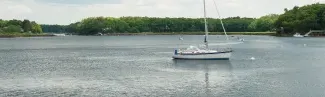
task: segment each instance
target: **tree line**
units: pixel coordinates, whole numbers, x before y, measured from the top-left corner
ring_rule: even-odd
[[[100,33],[106,34],[113,33],[130,33],[151,32],[157,33],[172,32],[199,32],[204,31],[204,23],[203,18],[171,18],[165,17],[167,18],[147,17],[122,17],[118,18],[108,17],[92,17],[81,20],[83,21],[70,24],[71,25],[41,25],[44,32],[61,32],[74,33],[84,35],[92,35]],[[261,29],[257,26],[251,24],[259,19],[251,18],[234,17],[224,18],[223,20],[225,28],[230,32],[248,32],[257,31],[261,32],[270,31],[273,29],[264,29],[266,28]],[[212,18],[208,18],[208,28],[210,32],[223,32],[220,20]],[[258,24],[261,22],[257,22],[254,24]]]
[[[204,23],[203,18],[173,18],[165,17],[167,18],[149,17],[122,17],[118,18],[108,17],[89,17],[78,22],[67,25],[41,25],[44,32],[62,32],[78,34],[83,35],[92,35],[100,33],[104,34],[117,33],[129,33],[152,32],[156,33],[173,32],[200,32],[204,31]],[[310,30],[311,29],[316,30],[325,29],[325,4],[312,4],[300,7],[296,6],[291,10],[285,9],[283,14],[278,15],[274,14],[263,16],[259,18],[233,17],[226,18],[222,19],[225,27],[228,32],[257,32],[276,31],[280,34],[291,34],[296,32],[300,32],[302,33]],[[210,32],[223,32],[223,30],[219,19],[213,18],[208,18],[208,28]]]
[[[108,17],[91,17],[82,20],[82,21],[70,24],[71,25],[41,25],[44,32],[64,32],[75,33],[85,35],[91,35],[99,33],[107,34],[108,33],[130,33],[149,32],[153,32],[157,33],[164,32],[196,32],[204,30],[204,23],[202,18],[171,18],[165,17],[167,18],[147,17],[122,17],[118,18]],[[229,31],[236,32],[245,32],[249,31],[248,25],[255,19],[249,18],[231,17],[224,20],[226,28],[229,28]],[[217,19],[208,18],[209,24],[209,30],[215,32],[219,31],[223,31],[219,20]]]
[[[12,19],[14,20],[4,20],[0,19],[0,33],[36,33],[34,34],[38,33],[42,33],[43,32],[41,26],[34,21],[30,21],[26,19],[22,21],[20,20]]]
[[[279,35],[286,34],[292,34],[297,32],[300,33],[305,33],[309,31],[310,30],[324,30],[325,28],[325,4],[321,4],[317,3],[318,4],[313,4],[300,7],[296,6],[290,10],[286,8],[285,10],[284,8],[285,13],[279,16],[279,17],[275,23],[274,25],[277,29],[277,31]]]

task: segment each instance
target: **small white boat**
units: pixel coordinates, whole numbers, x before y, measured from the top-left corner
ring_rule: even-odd
[[[52,34],[55,36],[67,36],[64,34]]]
[[[178,59],[195,60],[229,60],[232,51],[229,47],[229,49],[216,49],[218,50],[213,49],[209,49],[208,38],[208,29],[206,11],[206,4],[205,0],[203,0],[204,4],[204,14],[205,32],[204,41],[205,47],[203,48],[199,48],[194,46],[190,46],[190,47],[184,50],[180,49],[178,49],[174,51],[174,55],[172,56],[174,59]],[[229,39],[226,33],[226,31],[221,18],[219,14],[220,21],[222,25],[222,27],[226,36],[227,40]],[[182,40],[184,39],[179,39]]]
[[[104,36],[102,35],[104,34],[100,33],[95,34],[98,36]]]
[[[297,33],[292,36],[294,37],[305,37],[299,33]]]

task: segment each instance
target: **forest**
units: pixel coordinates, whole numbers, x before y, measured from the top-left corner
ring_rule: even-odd
[[[279,17],[274,24],[275,28],[277,29],[277,33],[278,35],[291,34],[298,32],[299,33],[305,33],[309,31],[310,30],[324,30],[325,28],[325,4],[321,4],[317,3],[317,4],[308,5],[300,7],[296,6],[290,10],[288,9],[284,9],[285,13],[280,15]]]
[[[147,17],[122,17],[118,18],[108,17],[90,17],[83,20],[79,22],[64,26],[65,25],[41,25],[44,32],[61,32],[74,33],[82,35],[93,35],[99,33],[107,34],[112,33],[130,33],[151,32],[157,33],[166,32],[199,32],[204,31],[204,23],[203,18],[171,18],[165,17],[167,18]],[[274,31],[273,26],[269,27],[271,24],[272,26],[276,19],[277,21],[278,15],[273,14],[265,16],[258,19],[253,18],[231,17],[223,19],[224,25],[228,32],[259,32]],[[208,28],[210,32],[223,32],[220,20],[212,18],[208,18]]]
[[[200,32],[204,31],[204,23],[203,18],[186,18],[182,17],[178,18],[171,18],[167,17],[163,18],[155,17],[121,17],[117,18],[109,17],[89,17],[75,23],[71,23],[70,25],[49,25],[45,24],[39,25],[33,21],[31,22],[27,20],[22,21],[16,20],[10,20],[8,21],[0,20],[0,32],[24,32],[39,33],[43,32],[52,33],[68,33],[82,35],[94,35],[100,33],[104,34],[119,33],[134,33],[149,32],[158,33],[179,32]],[[281,35],[292,34],[297,32],[301,33],[305,33],[311,30],[321,30],[325,29],[325,4],[321,4],[317,3],[303,6],[300,7],[296,6],[291,9],[284,8],[284,14],[272,14],[264,16],[258,18],[236,17],[222,18],[227,32],[277,32],[277,35]],[[210,32],[223,32],[223,30],[219,19],[215,18],[208,18],[208,28]]]
[[[8,34],[15,33],[34,33],[36,34],[43,33],[41,26],[34,21],[24,20],[23,21],[14,19],[12,20],[4,20],[0,19],[0,33],[4,33]]]

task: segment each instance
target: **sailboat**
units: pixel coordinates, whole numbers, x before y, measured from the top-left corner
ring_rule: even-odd
[[[185,49],[177,49],[174,51],[174,55],[172,56],[174,59],[178,59],[195,60],[229,60],[229,59],[231,56],[232,49],[231,48],[223,49],[211,49],[209,48],[208,37],[208,28],[207,23],[206,6],[206,0],[203,0],[204,6],[204,13],[205,31],[204,42],[205,46],[202,48],[197,47],[195,46],[191,46]],[[225,29],[223,25],[223,24],[221,19],[221,23],[223,27],[223,29],[226,35],[228,41],[228,38]]]

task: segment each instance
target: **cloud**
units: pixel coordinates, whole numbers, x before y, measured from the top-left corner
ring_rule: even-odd
[[[87,4],[85,5],[92,4],[104,4],[102,3],[109,4],[116,4],[121,3],[121,0],[35,0],[36,2],[51,3],[66,4]]]
[[[128,16],[143,16],[166,17],[203,17],[203,0],[0,0],[0,18],[5,19],[28,19],[36,21],[39,23],[48,24],[67,24],[79,21],[84,18],[98,16],[109,16],[113,17]],[[247,17],[258,17],[269,14],[274,13],[283,13],[283,8],[291,8],[296,5],[300,6],[313,3],[312,0],[247,0],[214,0],[216,1],[222,17],[240,16]],[[207,9],[209,17],[218,17],[212,0],[207,0]]]
[[[0,18],[23,18],[24,16],[25,15],[30,14],[32,13],[32,9],[31,9],[27,6],[23,4],[16,4],[12,2],[5,0],[4,1],[0,1],[0,10],[1,8],[0,12],[1,16],[0,14]]]
[[[32,10],[28,7],[24,5],[15,5],[11,6],[8,6],[7,9],[9,10],[6,10],[12,12],[10,13],[19,14],[32,13]]]

